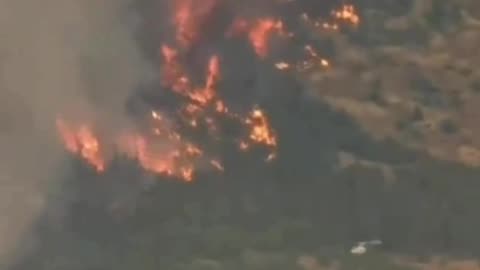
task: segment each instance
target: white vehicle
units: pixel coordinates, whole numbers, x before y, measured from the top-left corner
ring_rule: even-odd
[[[381,245],[383,241],[379,240],[373,240],[369,241],[366,241],[358,242],[349,252],[355,255],[361,255],[366,253],[368,247],[373,246]]]

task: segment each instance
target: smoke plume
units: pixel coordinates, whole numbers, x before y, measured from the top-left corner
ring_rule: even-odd
[[[142,59],[132,34],[135,18],[129,14],[129,0],[108,0],[104,1],[88,0],[53,0],[39,1],[17,0],[0,0],[0,32],[1,36],[0,51],[0,179],[1,183],[0,200],[0,262],[5,264],[12,260],[10,255],[21,247],[17,246],[43,208],[48,192],[68,170],[62,163],[66,156],[58,142],[55,126],[55,119],[60,112],[67,113],[68,117],[94,120],[104,128],[108,130],[122,124],[127,118],[124,114],[125,101],[140,81],[144,81],[152,69]]]

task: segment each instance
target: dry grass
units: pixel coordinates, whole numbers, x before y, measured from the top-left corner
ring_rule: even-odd
[[[480,21],[473,16],[480,13],[480,5],[475,1],[451,1],[461,6],[463,17],[459,23],[442,32],[428,24],[426,17],[432,10],[432,0],[418,0],[409,13],[405,16],[386,20],[384,27],[387,32],[400,32],[414,35],[418,31],[426,31],[427,41],[416,48],[411,48],[401,45],[393,45],[364,48],[350,42],[341,33],[331,38],[342,46],[337,46],[339,58],[333,60],[333,68],[327,73],[310,75],[316,90],[316,94],[340,111],[346,112],[376,138],[380,139],[391,137],[407,146],[422,150],[437,158],[463,163],[468,166],[480,167],[480,127],[477,123],[480,116],[480,54],[478,50],[480,46]],[[421,119],[413,119],[416,110],[421,111]],[[406,136],[409,132],[416,132],[417,138]],[[376,97],[372,98],[372,89],[377,89]]]

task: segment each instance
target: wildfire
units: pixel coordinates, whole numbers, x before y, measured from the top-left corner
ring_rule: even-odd
[[[174,22],[176,26],[177,31],[176,38],[181,45],[185,47],[189,45],[195,37],[196,30],[195,28],[196,26],[195,21],[192,20],[193,2],[192,0],[186,0],[182,1],[177,1],[178,5],[176,9],[175,18]]]
[[[353,25],[358,25],[360,21],[360,18],[356,11],[355,7],[352,5],[343,5],[340,9],[332,12],[333,16],[338,19],[351,23]]]
[[[264,58],[268,55],[269,43],[270,38],[275,34],[282,36],[288,36],[284,24],[281,20],[277,19],[269,18],[263,18],[252,21],[251,22],[240,18],[236,18],[225,35],[228,37],[236,36],[242,34],[247,33],[248,38],[255,52],[259,57]]]
[[[163,70],[162,83],[164,87],[170,87],[174,91],[181,94],[186,95],[190,85],[189,79],[184,72],[183,68],[179,62],[178,56],[178,51],[166,45],[161,45],[161,51],[164,61]]]
[[[194,180],[198,168],[206,164],[220,173],[225,169],[219,154],[212,152],[202,143],[191,141],[184,131],[205,132],[210,141],[206,144],[228,141],[238,144],[238,151],[246,153],[258,145],[269,150],[265,158],[267,162],[273,161],[277,156],[278,137],[267,115],[261,108],[256,107],[246,115],[230,110],[227,101],[221,99],[218,87],[222,79],[222,55],[211,51],[207,62],[202,64],[204,69],[203,80],[192,73],[191,49],[195,47],[205,27],[205,22],[220,0],[174,0],[171,21],[176,35],[159,45],[160,79],[163,91],[170,91],[175,95],[181,97],[182,103],[178,108],[178,114],[167,116],[157,109],[151,111],[147,129],[123,131],[111,138],[98,137],[94,126],[83,123],[77,125],[66,121],[62,118],[57,118],[57,129],[67,150],[72,153],[78,155],[99,172],[105,171],[109,162],[104,153],[122,154],[138,162],[139,166],[150,172],[180,179],[187,182]],[[292,36],[287,31],[287,25],[280,19],[268,17],[249,19],[237,17],[224,34],[224,38],[240,37],[248,41],[258,58],[266,62],[275,58],[269,56],[269,43],[274,36],[285,37]],[[304,45],[303,50],[303,60],[281,61],[274,62],[274,67],[280,70],[300,71],[314,67],[328,68],[331,64],[313,45]],[[332,16],[329,20],[311,19],[306,13],[300,16],[301,20],[315,27],[337,31],[341,22],[357,25],[360,20],[353,5],[346,5],[332,12]],[[234,122],[244,128],[233,138],[222,138],[222,123],[220,119]]]
[[[187,49],[191,47],[195,42],[198,37],[199,33],[199,27],[204,19],[209,16],[210,13],[216,4],[217,4],[215,0],[204,0],[200,1],[194,0],[175,0],[174,11],[174,16],[173,20],[176,32],[176,41],[182,48]]]
[[[277,145],[277,141],[276,137],[273,132],[265,115],[264,112],[259,109],[254,109],[251,113],[250,117],[245,120],[246,124],[251,127],[251,131],[249,137],[252,141],[264,144],[268,146],[274,147]]]
[[[325,59],[320,57],[319,55],[311,45],[307,45],[303,48],[307,54],[307,60],[303,62],[303,67],[304,69],[310,67],[316,66],[320,66],[325,68],[330,66],[330,65],[329,61]]]
[[[247,32],[250,26],[249,22],[247,20],[240,18],[236,18],[233,22],[232,24],[225,34],[226,37],[228,38],[239,35],[243,33]]]
[[[327,20],[320,18],[312,18],[305,13],[300,14],[300,19],[308,25],[317,29],[325,30],[330,31],[336,31],[340,30],[340,25],[345,24],[354,26],[358,26],[360,22],[360,17],[357,13],[356,8],[352,5],[346,4],[331,12],[331,18]]]
[[[295,64],[293,66],[297,71],[303,71],[308,70],[314,67],[317,67],[328,68],[331,66],[330,62],[326,59],[319,56],[319,54],[315,51],[311,45],[307,45],[303,48],[306,53],[306,59]],[[275,67],[279,70],[287,70],[291,69],[292,65],[286,62],[283,61],[275,63]]]
[[[281,21],[272,19],[260,19],[253,27],[249,33],[249,38],[254,48],[256,53],[261,57],[265,57],[268,52],[268,41],[272,33],[284,33],[283,23]]]
[[[105,162],[102,156],[99,140],[88,126],[84,124],[74,128],[68,125],[61,119],[57,119],[57,128],[62,138],[64,143],[67,150],[74,154],[78,154],[94,167],[97,171],[102,172],[105,170]]]
[[[132,136],[125,136],[122,141],[118,146],[120,152],[127,154],[131,159],[136,159],[143,168],[154,173],[162,174],[170,176],[174,176],[187,181],[193,180],[195,159],[202,156],[203,152],[197,147],[192,144],[186,143],[182,143],[178,136],[166,141],[160,140],[156,145],[154,140],[149,141],[145,137],[138,135]]]
[[[205,86],[203,89],[199,89],[195,91],[188,94],[191,99],[203,105],[203,106],[212,101],[215,96],[215,85],[219,78],[219,60],[217,56],[210,57],[208,68],[208,74],[206,80]]]
[[[169,176],[177,177],[186,181],[190,181],[193,179],[195,163],[203,156],[203,151],[192,143],[184,142],[178,134],[170,131],[160,138],[148,138],[144,136],[136,134],[125,134],[119,135],[114,146],[116,152],[124,154],[130,158],[138,161],[141,167],[148,171]],[[68,125],[60,118],[57,122],[57,128],[64,142],[66,149],[74,154],[78,154],[99,172],[105,171],[107,162],[101,150],[101,142],[89,127],[85,125],[74,126]]]

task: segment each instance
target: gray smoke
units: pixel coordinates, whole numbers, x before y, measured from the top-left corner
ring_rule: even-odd
[[[107,130],[114,129],[125,123],[124,106],[126,100],[138,84],[148,78],[154,70],[143,61],[132,35],[135,18],[128,13],[130,0],[46,0],[42,1],[20,0],[0,0],[0,200],[0,266],[8,263],[18,251],[18,243],[23,242],[26,234],[45,206],[47,194],[69,170],[62,163],[66,157],[59,144],[55,128],[55,119],[59,114],[94,121]]]

